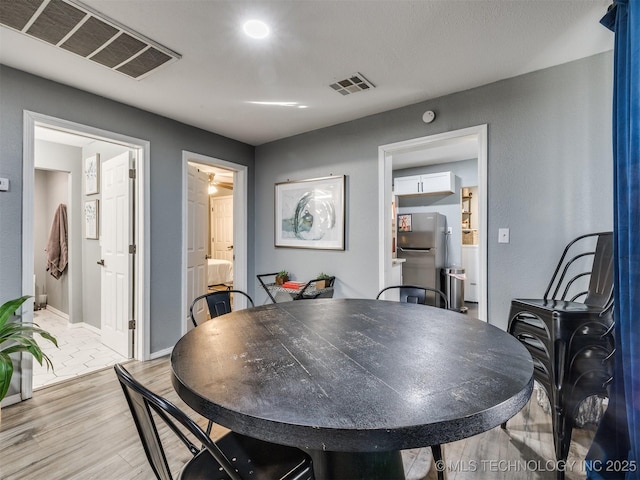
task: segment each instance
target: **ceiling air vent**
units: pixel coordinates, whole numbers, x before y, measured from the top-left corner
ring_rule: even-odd
[[[338,81],[330,85],[330,87],[339,93],[343,95],[347,95],[374,88],[376,87],[370,82],[360,73],[356,72],[347,78],[343,80]]]
[[[75,0],[0,0],[0,24],[88,59],[133,78],[141,79],[163,65],[167,65],[181,58],[179,54],[110,19],[87,6]]]

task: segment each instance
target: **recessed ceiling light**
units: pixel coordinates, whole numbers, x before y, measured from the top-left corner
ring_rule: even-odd
[[[300,107],[297,102],[274,101],[249,101],[248,103],[259,105],[275,106],[290,107],[294,107],[298,106],[299,109]]]
[[[253,19],[245,22],[243,26],[243,30],[245,34],[252,38],[261,39],[265,38],[270,34],[270,30],[267,24],[259,20]]]

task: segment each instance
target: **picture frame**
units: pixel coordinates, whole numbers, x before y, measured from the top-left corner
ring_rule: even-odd
[[[411,232],[412,230],[412,214],[399,214],[398,217],[398,231],[401,232]]]
[[[85,194],[88,195],[95,194],[99,193],[99,178],[100,158],[99,154],[95,154],[95,155],[88,157],[84,160],[84,176]]]
[[[345,250],[345,195],[346,177],[342,175],[295,181],[275,183],[275,247],[281,247],[336,250]]]
[[[98,239],[99,237],[98,227],[99,223],[99,200],[94,200],[86,201],[84,205],[84,218],[85,238],[90,239]]]

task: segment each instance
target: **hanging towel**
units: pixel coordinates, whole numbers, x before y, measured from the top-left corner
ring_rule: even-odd
[[[59,279],[67,267],[68,259],[67,230],[67,216],[66,205],[60,204],[57,208],[54,216],[46,249],[47,255],[47,264],[46,269],[54,278]]]

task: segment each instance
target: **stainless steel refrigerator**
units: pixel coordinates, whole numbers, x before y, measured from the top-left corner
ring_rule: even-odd
[[[445,266],[446,256],[445,247],[446,217],[439,213],[418,213],[398,214],[397,225],[397,257],[406,259],[402,266],[403,284],[422,286],[441,289],[440,281],[441,269]],[[434,295],[428,295],[431,299],[430,304],[439,305],[440,299],[436,300]]]

